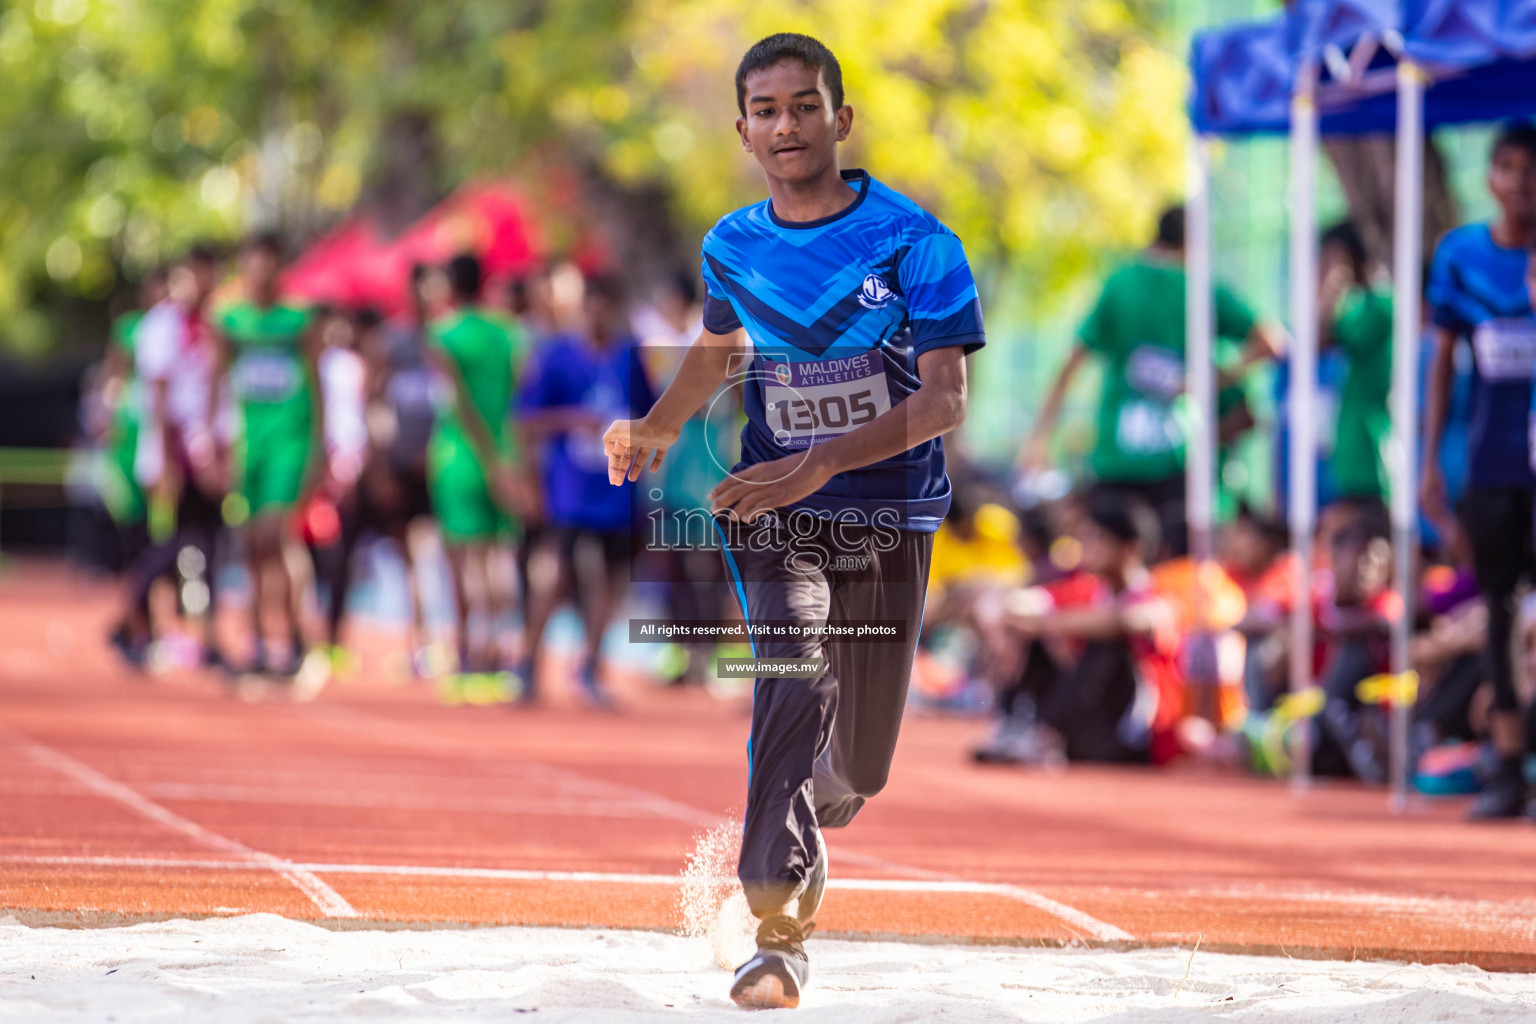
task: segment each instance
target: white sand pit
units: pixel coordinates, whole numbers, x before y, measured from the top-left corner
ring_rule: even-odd
[[[67,1022],[219,1021],[223,1024],[308,1021],[551,1021],[558,1022],[741,1021],[744,1016],[727,999],[729,975],[716,966],[712,939],[645,932],[521,928],[421,931],[332,931],[266,914],[95,929],[30,928],[0,917],[0,1020]],[[1211,954],[1174,949],[1114,952],[812,940],[813,986],[793,1019],[830,1024],[905,1022],[1131,1022],[1157,1024],[1226,1020],[1271,1024],[1334,1022],[1529,1021],[1536,1019],[1536,977],[1488,973],[1472,967],[1323,962]]]

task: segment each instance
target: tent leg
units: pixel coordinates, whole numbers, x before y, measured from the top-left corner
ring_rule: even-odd
[[[1291,104],[1290,300],[1293,340],[1290,356],[1290,467],[1289,516],[1294,556],[1297,566],[1291,618],[1290,689],[1294,695],[1312,688],[1313,612],[1311,599],[1312,553],[1316,498],[1316,461],[1317,287],[1318,240],[1315,207],[1315,181],[1318,133],[1312,69],[1298,68],[1298,87]],[[1303,790],[1310,785],[1311,731],[1304,719],[1294,728],[1291,740],[1292,780],[1294,789]]]
[[[1414,554],[1417,549],[1416,470],[1418,408],[1416,379],[1419,360],[1420,304],[1420,276],[1422,261],[1423,122],[1423,73],[1412,61],[1403,60],[1398,68],[1394,254],[1394,342],[1391,402],[1392,438],[1389,455],[1396,586],[1401,599],[1401,613],[1392,630],[1391,670],[1398,677],[1412,670],[1409,649],[1414,613]],[[1391,705],[1390,762],[1392,811],[1400,813],[1407,808],[1409,772],[1409,732],[1412,703],[1395,697]]]
[[[1186,507],[1190,554],[1195,565],[1194,606],[1203,610],[1210,605],[1203,592],[1213,551],[1213,494],[1215,482],[1215,378],[1213,324],[1212,240],[1209,165],[1211,140],[1198,134],[1191,138],[1189,150],[1186,210],[1186,397],[1188,417],[1186,444]],[[1187,679],[1194,713],[1219,728],[1221,724],[1220,686],[1215,637],[1205,623],[1196,621],[1191,632]]]
[[[1215,379],[1213,344],[1214,301],[1213,296],[1211,206],[1209,190],[1210,139],[1198,134],[1191,139],[1187,172],[1186,228],[1186,355],[1188,399],[1191,424],[1187,444],[1186,500],[1191,555],[1201,564],[1212,557]]]

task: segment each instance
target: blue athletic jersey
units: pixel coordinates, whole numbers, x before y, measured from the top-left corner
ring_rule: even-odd
[[[1528,257],[1526,250],[1497,246],[1486,224],[1463,225],[1447,234],[1436,249],[1426,296],[1435,322],[1468,342],[1473,356],[1473,387],[1471,417],[1468,427],[1468,485],[1536,486],[1531,466],[1528,424],[1532,407],[1532,381],[1536,368],[1536,325],[1526,284]]]
[[[976,286],[959,239],[933,216],[860,170],[846,170],[842,176],[858,193],[852,206],[830,217],[799,224],[778,219],[769,199],[734,212],[717,223],[703,242],[703,277],[707,287],[704,321],[708,330],[723,335],[744,326],[755,351],[742,380],[747,423],[742,432],[739,468],[783,457],[862,426],[907,398],[919,387],[917,356],[932,349],[959,345],[970,353],[985,344]],[[825,517],[851,510],[864,520],[921,532],[936,531],[951,502],[942,441],[935,438],[891,459],[837,475],[819,491],[793,506]]]
[[[603,531],[626,529],[633,519],[634,485],[626,480],[619,488],[609,484],[602,432],[613,420],[645,415],[654,398],[633,338],[618,339],[601,350],[583,337],[562,334],[550,337],[537,348],[529,362],[517,400],[521,416],[552,409],[579,409],[590,413],[590,430],[560,432],[548,438],[540,454],[545,511],[552,525]]]

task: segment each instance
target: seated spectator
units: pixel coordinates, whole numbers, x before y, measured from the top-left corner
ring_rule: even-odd
[[[1482,653],[1486,645],[1487,607],[1478,591],[1470,560],[1470,550],[1460,526],[1453,523],[1446,538],[1444,562],[1427,565],[1420,577],[1419,627],[1411,642],[1411,659],[1420,681],[1414,720],[1411,762],[1417,764],[1423,753],[1438,745],[1455,741],[1469,742],[1487,736],[1486,709],[1492,695]]]
[[[1027,564],[1020,546],[1020,521],[1012,512],[997,503],[975,501],[969,493],[956,488],[949,512],[935,535],[929,575],[926,621],[937,623],[967,619],[976,590],[993,586],[1021,586],[1026,580]]]
[[[1389,640],[1392,623],[1402,612],[1401,601],[1390,588],[1392,555],[1389,523],[1384,515],[1364,513],[1335,533],[1331,546],[1332,599],[1322,605],[1318,623],[1328,643],[1328,655],[1320,681],[1326,699],[1317,726],[1313,768],[1319,774],[1352,774],[1365,781],[1381,783],[1387,779],[1384,762],[1385,738],[1379,714],[1369,713],[1356,694],[1359,682],[1388,669]]]
[[[987,700],[988,682],[995,693],[999,679],[998,648],[975,618],[977,603],[1004,589],[1021,586],[1026,580],[1029,566],[1021,544],[1019,517],[1000,504],[984,500],[979,485],[956,484],[949,512],[935,536],[929,576],[927,604],[914,672],[912,693],[930,703],[972,705]]]
[[[1287,688],[1289,668],[1287,627],[1294,598],[1296,563],[1289,550],[1289,532],[1281,522],[1262,516],[1244,504],[1223,533],[1221,559],[1228,576],[1242,589],[1246,603],[1245,614],[1234,629],[1246,641],[1243,672],[1244,688],[1250,712],[1267,712]]]
[[[1145,558],[1158,547],[1156,516],[1146,507],[1103,492],[1088,496],[1081,527],[1084,594],[1065,588],[1026,588],[1012,591],[1002,603],[1001,619],[1029,648],[1020,686],[1032,699],[1032,721],[1017,706],[992,741],[974,753],[978,761],[1047,764],[1070,760],[1124,762],[1165,761],[1178,749],[1172,733],[1182,711],[1182,683],[1175,663],[1178,643],[1172,610],[1154,591]],[[1057,600],[1056,593],[1074,600],[1068,605]]]

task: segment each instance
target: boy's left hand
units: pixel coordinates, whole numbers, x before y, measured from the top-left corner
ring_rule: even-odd
[[[732,514],[743,522],[750,522],[765,511],[790,505],[812,495],[826,485],[832,474],[813,451],[787,456],[768,462],[755,464],[730,475],[710,491],[711,512]]]

